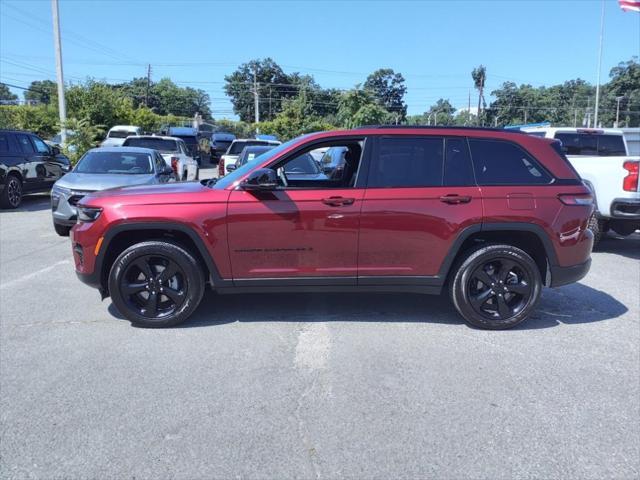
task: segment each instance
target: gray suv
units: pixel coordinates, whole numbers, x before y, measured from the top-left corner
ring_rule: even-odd
[[[86,195],[95,191],[126,186],[166,183],[172,179],[174,173],[171,167],[167,165],[160,153],[152,149],[133,147],[112,147],[91,149],[80,159],[74,170],[54,184],[51,194],[53,220],[55,231],[62,236],[68,236],[71,228],[77,221],[77,213],[76,204]]]

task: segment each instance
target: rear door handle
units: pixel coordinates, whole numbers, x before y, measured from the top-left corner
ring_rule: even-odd
[[[456,204],[469,203],[471,200],[471,196],[465,196],[454,194],[449,194],[440,197],[440,201],[449,204]]]
[[[337,196],[332,197],[324,198],[323,197],[322,202],[330,206],[344,206],[353,204],[355,200],[354,198],[348,198]]]

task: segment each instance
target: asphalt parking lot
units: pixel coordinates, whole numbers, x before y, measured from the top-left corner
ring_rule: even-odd
[[[68,241],[52,231],[48,195],[32,195],[18,211],[0,211],[0,477],[5,478],[423,478],[639,478],[640,465],[640,234],[624,239],[608,237],[594,254],[591,273],[580,283],[545,292],[535,316],[516,330],[496,332],[475,330],[465,325],[445,298],[394,294],[288,294],[221,296],[209,292],[193,319],[178,329],[152,330],[132,328],[99,293],[76,280]]]

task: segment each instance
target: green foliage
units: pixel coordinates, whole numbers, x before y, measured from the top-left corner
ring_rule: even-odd
[[[110,126],[118,124],[130,124],[133,110],[132,102],[119,91],[106,83],[89,80],[83,85],[74,85],[66,90],[67,113],[69,117],[87,119],[91,124]]]
[[[25,101],[30,102],[46,104],[49,104],[57,101],[57,83],[50,80],[43,80],[41,81],[32,81],[29,86],[29,90],[25,90],[24,95]]]
[[[303,91],[297,97],[284,101],[284,105],[282,111],[271,121],[265,122],[261,122],[259,126],[261,133],[273,134],[283,141],[290,139],[305,133],[333,129],[333,126],[314,114],[313,107],[311,102]]]
[[[403,100],[407,89],[404,83],[404,77],[399,73],[395,73],[393,69],[386,68],[377,70],[368,76],[364,84],[364,89],[370,92],[381,107],[387,111],[398,115],[399,120],[402,121],[406,118],[407,107]]]
[[[357,88],[343,93],[339,103],[338,118],[340,126],[347,128],[352,128],[363,125],[384,124],[395,123],[395,115],[389,112],[380,106],[370,91]]]
[[[100,141],[104,136],[105,132],[105,126],[92,124],[88,118],[80,119],[71,118],[67,120],[66,127],[68,132],[66,145],[64,147],[64,153],[69,157],[74,165],[86,151],[99,145]]]
[[[293,96],[297,93],[297,89],[291,86],[291,80],[283,71],[281,67],[271,58],[253,60],[239,66],[232,74],[225,76],[225,92],[231,99],[235,113],[239,116],[242,121],[249,122],[254,121],[254,97],[253,93],[254,79],[258,85],[258,93],[263,102],[260,106],[260,114],[261,120],[272,120],[280,112],[282,100]],[[270,101],[272,108],[268,108]]]
[[[18,97],[18,96],[12,93],[7,85],[0,83],[0,103],[11,103],[17,101]]]
[[[14,105],[12,106],[0,106],[0,128],[17,129],[31,131],[45,138],[52,136],[57,132],[58,118],[57,108],[46,105]]]

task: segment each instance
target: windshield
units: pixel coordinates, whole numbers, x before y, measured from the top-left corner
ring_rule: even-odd
[[[217,181],[211,188],[222,189],[226,188],[244,176],[256,166],[256,164],[272,159],[307,136],[306,134],[279,145],[255,158]]]
[[[109,152],[91,151],[84,155],[74,170],[75,173],[98,174],[149,174],[153,172],[152,167],[152,160],[150,155],[146,153],[132,152]]]
[[[562,132],[555,133],[555,138],[561,141],[564,153],[568,155],[612,156],[625,156],[626,152],[622,135],[592,134],[584,133]]]
[[[125,138],[132,135],[135,135],[135,132],[123,130],[113,130],[109,132],[108,137],[111,138]]]
[[[227,155],[237,155],[241,153],[244,148],[248,146],[263,145],[268,145],[268,142],[257,140],[251,140],[247,141],[236,141],[232,143],[228,151],[227,150]]]
[[[178,150],[177,142],[173,140],[157,138],[132,137],[125,140],[123,145],[126,146],[139,147],[153,149],[157,150],[161,152],[177,152]]]

